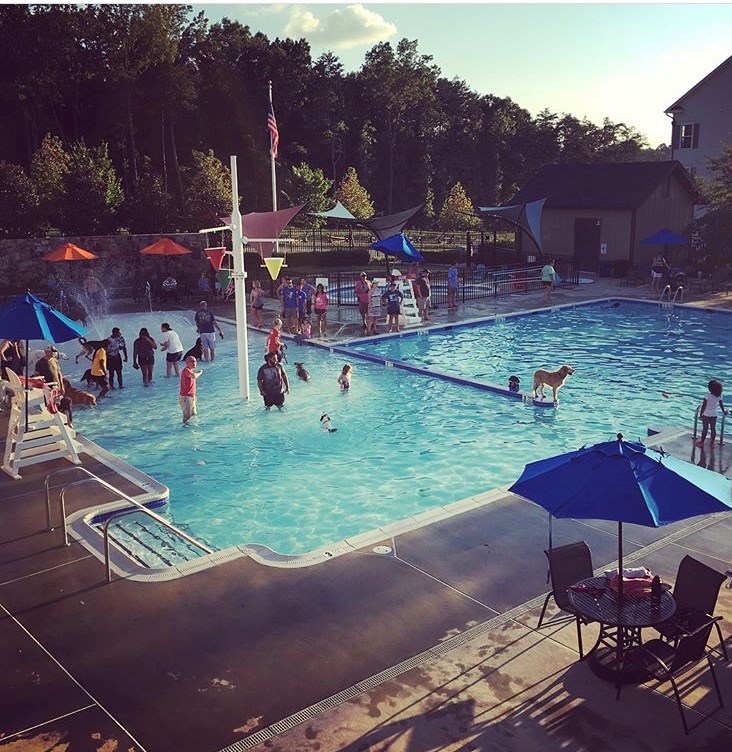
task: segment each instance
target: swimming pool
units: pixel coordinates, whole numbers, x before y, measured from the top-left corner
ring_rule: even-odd
[[[505,385],[509,373],[518,373],[526,390],[535,367],[568,362],[578,370],[563,389],[559,408],[549,410],[480,390],[354,358],[353,388],[343,395],[335,379],[348,356],[290,343],[288,371],[292,387],[284,412],[264,411],[255,386],[251,403],[239,400],[233,334],[224,340],[214,363],[204,364],[199,386],[199,416],[193,426],[183,429],[177,402],[177,380],[163,378],[164,365],[157,362],[154,387],[143,390],[138,371],[126,370],[126,390],[115,393],[96,410],[78,410],[74,423],[82,433],[170,487],[170,519],[217,549],[243,543],[261,543],[281,553],[299,554],[513,481],[529,461],[612,437],[619,429],[630,439],[644,436],[649,424],[691,425],[695,405],[710,377],[725,378],[731,341],[727,317],[677,307],[671,312],[623,302],[620,306],[584,306],[505,319],[498,322],[354,345],[351,349]],[[130,344],[139,325],[156,332],[169,314],[148,314],[128,319],[121,315],[101,325],[101,331],[120,325]],[[250,332],[252,380],[262,360],[264,336]],[[172,320],[187,347],[193,342],[193,327],[186,319]],[[296,380],[292,363],[302,360],[313,378],[307,384]],[[339,431],[326,434],[318,418],[326,411]]]

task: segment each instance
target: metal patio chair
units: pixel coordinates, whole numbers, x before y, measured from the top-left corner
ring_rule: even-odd
[[[688,735],[691,729],[688,725],[683,711],[683,707],[676,679],[681,675],[706,658],[709,667],[718,699],[719,705],[701,718],[694,727],[724,706],[723,700],[712,660],[706,651],[706,647],[712,628],[721,617],[708,618],[695,629],[679,638],[675,645],[660,639],[655,639],[631,649],[626,658],[647,672],[649,679],[654,679],[660,683],[671,682],[685,734]],[[621,691],[618,686],[618,696]]]
[[[712,618],[721,584],[728,578],[724,575],[687,554],[680,563],[672,593],[677,605],[677,610],[672,618],[652,627],[658,631],[663,639],[675,644],[685,635],[695,630],[701,624]],[[717,655],[728,662],[729,658],[719,624],[721,616],[713,621],[719,638],[719,648],[709,648]]]
[[[580,660],[584,660],[581,632],[581,625],[590,623],[584,618],[578,614],[570,602],[568,594],[568,588],[575,583],[593,576],[593,571],[591,551],[585,542],[581,541],[544,551],[548,560],[552,589],[545,599],[538,623],[537,629],[541,627],[550,598],[554,598],[556,604],[561,610],[573,615],[576,623]]]

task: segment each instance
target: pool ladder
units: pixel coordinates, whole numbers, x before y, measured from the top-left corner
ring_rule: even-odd
[[[201,550],[206,554],[211,554],[213,551],[137,501],[102,479],[82,466],[74,466],[56,470],[47,475],[44,482],[44,489],[46,505],[47,531],[53,530],[51,519],[50,478],[70,472],[83,472],[88,477],[65,484],[60,490],[60,506],[63,532],[65,545],[69,546],[67,518],[65,508],[65,495],[68,488],[89,482],[95,482],[110,491],[120,498],[130,503],[134,507],[115,511],[108,516],[105,522],[103,530],[105,563],[106,573],[108,583],[112,581],[109,526],[112,521],[120,517],[137,512],[144,514]]]
[[[698,426],[701,410],[701,406],[698,406],[695,412],[693,434],[692,438],[695,442],[698,437]],[[723,444],[726,415],[723,411],[720,425],[719,438],[719,445],[722,446]]]
[[[684,290],[683,286],[679,285],[671,296],[671,286],[667,284],[662,291],[659,301],[659,306],[664,308],[664,298],[667,298],[665,306],[672,306],[676,303],[678,297],[678,302],[683,304],[683,296]]]

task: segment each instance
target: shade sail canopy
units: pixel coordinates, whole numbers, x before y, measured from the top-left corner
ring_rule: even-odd
[[[77,246],[71,243],[66,243],[53,251],[43,256],[42,260],[53,262],[65,261],[86,260],[97,259],[96,255]]]
[[[173,256],[191,254],[191,250],[166,237],[159,240],[149,246],[142,249],[139,253],[146,255],[150,255]]]
[[[652,235],[645,238],[640,241],[641,244],[658,245],[681,245],[688,244],[690,241],[686,238],[678,234],[667,228],[663,228]]]
[[[372,243],[370,247],[387,255],[397,256],[401,260],[407,262],[424,261],[424,258],[414,246],[404,233],[398,233],[384,239]]]
[[[541,236],[541,215],[546,199],[542,199],[525,203],[502,207],[479,207],[478,214],[482,217],[492,216],[509,221],[527,233],[540,251],[542,251]]]
[[[13,299],[0,309],[0,339],[43,340],[55,343],[65,342],[87,334],[86,328],[62,314],[42,300],[28,293]]]
[[[362,220],[357,220],[358,224],[368,229],[376,236],[378,240],[383,240],[402,232],[409,220],[423,207],[423,203],[417,206],[395,214]]]
[[[309,215],[321,218],[348,221],[357,223],[360,221],[344,206],[340,202],[336,202],[335,206],[331,209],[325,212],[308,212]]]
[[[305,204],[271,212],[255,212],[247,214],[242,217],[242,228],[245,242],[257,250],[263,258],[270,257],[275,245],[272,241],[257,241],[256,238],[277,238],[294,217],[304,208]]]

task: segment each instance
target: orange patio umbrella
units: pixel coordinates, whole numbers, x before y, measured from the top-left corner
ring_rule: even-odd
[[[58,248],[42,257],[43,260],[54,262],[61,261],[67,261],[86,260],[97,259],[96,255],[77,246],[71,243],[66,243]]]
[[[144,248],[140,251],[141,254],[150,255],[175,256],[189,254],[193,252],[169,238],[165,237],[157,241],[151,245]]]

